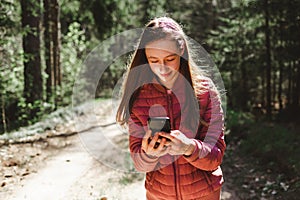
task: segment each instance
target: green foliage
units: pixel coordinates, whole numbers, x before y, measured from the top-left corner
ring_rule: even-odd
[[[1,1],[0,8],[0,72],[0,99],[1,105],[0,126],[0,133],[10,130],[16,127],[16,122],[15,120],[17,116],[15,112],[10,112],[10,110],[16,110],[15,103],[21,95],[23,88],[23,77],[22,42],[20,34],[18,32],[20,27],[18,23],[17,23],[20,18],[18,15],[19,7],[16,2],[4,0],[5,1]]]
[[[117,83],[121,78],[126,69],[126,64],[127,58],[126,56],[122,56],[116,59],[114,59],[114,62],[110,65],[107,68],[102,75],[97,87],[96,95],[97,97],[112,98],[112,96],[113,90],[114,90]]]
[[[240,110],[233,110],[229,108],[227,111],[226,115],[225,128],[226,126],[225,133],[225,137],[226,143],[237,143],[242,139],[246,137],[250,132],[251,127],[255,126],[255,120],[253,115],[249,113],[238,111]]]
[[[74,22],[81,22],[82,20],[81,16],[85,15],[86,14],[85,10],[81,10],[80,7],[81,1],[79,0],[65,0],[61,2],[61,15],[60,19],[61,23],[61,31],[64,36],[66,33],[67,35],[70,24]]]
[[[223,74],[230,78],[225,79],[225,87],[226,85],[231,108],[249,111],[254,104],[266,104],[266,76],[265,72],[266,64],[266,50],[265,43],[266,37],[265,14],[266,7],[262,1],[252,0],[248,1],[231,1],[230,4],[224,7],[219,3],[217,11],[217,26],[210,31],[208,42],[216,62]],[[269,1],[268,9],[270,17],[270,24],[271,52],[272,86],[271,90],[273,102],[280,101],[284,96],[288,98],[292,101],[290,95],[291,89],[287,82],[294,82],[296,85],[297,79],[290,75],[290,69],[286,66],[291,66],[293,62],[297,60],[295,56],[296,50],[299,46],[299,40],[294,39],[300,35],[293,30],[299,29],[299,23],[296,21],[298,14],[292,11],[300,6],[299,1],[285,2],[276,0],[274,1]],[[293,93],[299,93],[299,83]],[[294,102],[299,105],[299,98],[295,97]],[[283,88],[281,94],[277,94],[279,90],[279,86]],[[281,74],[282,80],[278,80]]]
[[[217,64],[222,72],[226,72],[230,78],[225,80],[225,88],[227,88],[229,99],[236,108],[244,110],[249,109],[249,105],[253,104],[254,99],[250,98],[255,95],[255,100],[260,100],[261,94],[255,90],[251,91],[250,88],[256,87],[259,83],[260,79],[257,79],[262,72],[256,67],[255,60],[259,60],[263,53],[262,49],[264,38],[260,36],[258,30],[262,25],[263,19],[261,14],[251,12],[249,7],[239,5],[239,6],[231,8],[231,14],[219,17],[219,23],[223,25],[217,26],[217,29],[211,31],[211,36],[208,42],[213,49],[213,54]],[[232,94],[242,94],[237,97]],[[251,75],[252,79],[248,76]],[[251,79],[251,82],[247,80]]]
[[[144,13],[143,14],[141,19],[142,25],[147,23],[150,20],[154,18],[159,16],[163,16],[166,15],[166,11],[165,9],[167,6],[166,0],[163,0],[159,1],[153,0],[145,1],[141,0],[140,5],[140,11]]]
[[[244,155],[249,155],[258,158],[260,162],[264,163],[274,171],[280,172],[289,175],[293,176],[296,174],[300,175],[298,170],[300,167],[300,163],[299,158],[300,150],[299,145],[300,137],[296,130],[288,127],[284,124],[283,125],[277,124],[269,124],[256,123],[249,131],[251,132],[242,142],[240,147]]]
[[[63,37],[62,44],[61,54],[62,66],[62,70],[63,78],[61,87],[56,91],[58,96],[62,97],[61,102],[62,105],[68,105],[71,103],[71,99],[74,83],[82,67],[81,67],[87,48],[87,43],[84,30],[81,29],[81,25],[77,22],[75,22],[69,25],[68,33]]]
[[[37,122],[41,119],[41,117],[45,115],[47,110],[53,110],[49,108],[51,108],[51,104],[47,104],[40,100],[36,100],[35,102],[31,103],[27,103],[25,98],[21,97],[20,97],[17,105],[18,109],[17,114],[18,117],[17,122],[18,123],[17,125],[18,127],[31,125]],[[34,112],[34,116],[33,114]]]
[[[236,129],[239,127],[251,126],[253,125],[255,121],[253,116],[252,114],[239,111],[231,110],[232,109],[228,110],[227,109],[226,121],[226,125],[227,129],[231,130]]]
[[[16,29],[16,20],[17,22],[20,18],[18,15],[18,9],[17,2],[9,0],[1,0],[0,9],[0,32],[14,29],[15,27]],[[2,37],[1,39],[3,39]]]

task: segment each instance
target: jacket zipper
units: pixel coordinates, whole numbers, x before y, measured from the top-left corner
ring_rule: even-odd
[[[175,175],[175,184],[176,194],[177,200],[182,200],[182,196],[180,188],[180,186],[179,181],[180,183],[179,168],[177,167],[178,159],[177,161],[178,157],[179,156],[174,156],[174,160],[173,164]]]
[[[173,165],[174,172],[175,176],[174,175],[175,188],[176,196],[178,200],[182,200],[180,188],[179,183],[180,182],[179,177],[179,169],[177,167],[177,161],[178,157],[176,156],[174,156]],[[167,97],[168,109],[168,113],[170,118],[171,124],[171,129],[174,130],[175,128],[173,116],[172,104],[172,100],[170,96],[171,96],[172,92],[171,90],[167,90]]]
[[[172,108],[172,101],[170,97],[170,96],[172,92],[171,90],[167,90],[167,97],[168,109],[168,113],[170,118],[171,124],[171,128],[173,131],[175,127],[174,126],[174,121],[172,113],[173,113]]]

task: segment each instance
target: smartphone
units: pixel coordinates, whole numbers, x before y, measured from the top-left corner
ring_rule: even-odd
[[[149,117],[147,123],[148,121],[148,127],[152,132],[154,135],[157,132],[164,132],[169,133],[171,132],[171,128],[170,121],[169,117]]]
[[[170,133],[171,131],[171,126],[169,117],[151,117],[147,119],[148,127],[152,132],[152,137],[154,136],[156,132],[163,132]],[[158,141],[153,148],[157,148],[159,145]],[[151,140],[149,137],[148,144]],[[158,137],[161,138],[162,138],[162,136]],[[169,140],[168,138],[167,140]]]

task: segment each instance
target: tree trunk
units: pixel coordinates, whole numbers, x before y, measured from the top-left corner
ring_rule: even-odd
[[[283,76],[283,64],[280,60],[279,63],[279,76],[278,91],[278,96],[277,96],[279,104],[279,110],[282,110],[283,108],[282,92]]]
[[[50,18],[51,18],[50,13],[50,0],[45,0],[43,1],[44,5],[44,25],[45,29],[44,33],[45,49],[45,55],[46,69],[46,73],[48,76],[46,80],[46,92],[47,102],[51,102],[53,93],[54,80],[53,63],[53,48],[51,35]]]
[[[283,67],[284,61],[282,60],[282,56],[278,56],[279,73],[279,77],[278,90],[278,97],[277,95],[279,106],[279,107],[280,112],[283,108],[282,92],[283,80]],[[279,33],[280,31],[279,48],[280,48],[279,55],[282,55],[283,53],[283,37],[282,28],[282,24],[281,22]]]
[[[276,72],[277,68],[276,68],[277,66],[275,62],[274,61],[272,68],[273,66],[273,69],[271,73],[273,74],[271,74],[272,76],[272,87],[271,92],[272,90],[271,95],[272,95],[271,98],[273,102],[272,106],[274,110],[275,108],[276,110],[276,105],[277,101],[276,96],[277,90],[276,92],[277,81],[278,77],[277,79],[277,70]]]
[[[296,68],[300,66],[299,65],[296,61],[293,61],[293,69],[292,69],[294,76],[293,74],[292,81],[292,103],[295,109],[299,104],[299,92],[298,88],[299,89],[298,85],[299,81],[298,77],[299,75],[299,69]]]
[[[287,99],[288,105],[291,105],[292,100],[291,96],[292,90],[292,61],[289,62],[288,73],[288,86]]]
[[[59,5],[57,0],[51,0],[51,15],[50,13],[51,19],[51,26],[52,24],[51,31],[51,36],[53,44],[53,60],[54,77],[55,88],[57,93],[57,91],[59,86],[61,86],[61,80],[62,78],[60,64],[60,23],[59,19],[60,11]],[[55,98],[55,104],[56,106],[59,102],[61,98],[56,92]]]
[[[298,61],[297,67],[296,70],[297,68],[297,73],[296,77],[297,75],[296,82],[297,80],[296,85],[296,94],[295,98],[296,102],[296,105],[299,109],[300,105],[300,93],[299,95],[300,91],[300,65]]]
[[[5,107],[5,99],[3,94],[1,92],[1,113],[2,119],[3,129],[4,133],[7,132],[6,116]]]
[[[271,52],[270,45],[270,36],[269,17],[269,4],[268,0],[265,0],[265,38],[266,56],[266,83],[267,103],[267,118],[270,119],[272,114],[271,111],[272,111],[271,96],[271,55],[270,50]]]
[[[40,46],[40,23],[41,15],[40,2],[32,0],[21,0],[22,20],[22,28],[26,31],[23,37],[23,48],[25,57],[24,62],[24,96],[27,103],[33,103],[37,101],[42,100],[43,95],[42,78],[41,69]],[[37,110],[31,112],[32,117],[36,114]]]
[[[297,49],[298,49],[297,53],[298,57],[298,62],[296,62],[295,80],[296,84],[295,89],[295,105],[298,109],[300,106],[300,65],[299,61],[300,55],[300,44],[299,39],[296,44],[297,44]],[[298,24],[297,28],[298,32],[298,38],[300,35],[300,25],[298,20]]]
[[[262,90],[261,99],[261,103],[263,108],[266,108],[266,88],[265,86],[266,80],[265,81],[266,77],[265,73],[266,75],[266,70],[264,69],[263,68],[262,73],[260,76],[261,76],[261,86]]]
[[[44,15],[45,35],[44,33],[45,39],[45,46],[46,68],[46,73],[48,74],[47,83],[47,101],[50,103],[54,96],[54,102],[57,106],[58,100],[59,102],[59,97],[57,97],[57,89],[61,84],[62,74],[61,76],[60,57],[60,26],[59,15],[60,11],[58,1],[56,0],[44,0]]]

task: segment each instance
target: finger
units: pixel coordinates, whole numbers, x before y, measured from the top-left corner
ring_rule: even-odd
[[[171,140],[172,142],[175,138],[175,137],[171,135],[169,134],[171,133],[159,132],[159,135],[163,137]]]
[[[156,143],[157,141],[158,143],[158,139],[159,135],[157,134],[155,134],[150,142],[148,146],[148,148],[155,149],[154,147]]]
[[[165,144],[166,147],[168,147],[172,145],[173,144],[172,141],[166,141]]]
[[[163,137],[161,140],[161,144],[165,146],[165,145],[167,141],[167,139]]]
[[[158,151],[162,151],[165,147],[166,139],[164,138],[160,139],[158,140],[160,140],[160,144],[159,145],[156,149]]]
[[[162,138],[159,137],[157,140],[158,143],[161,143],[162,139]]]

